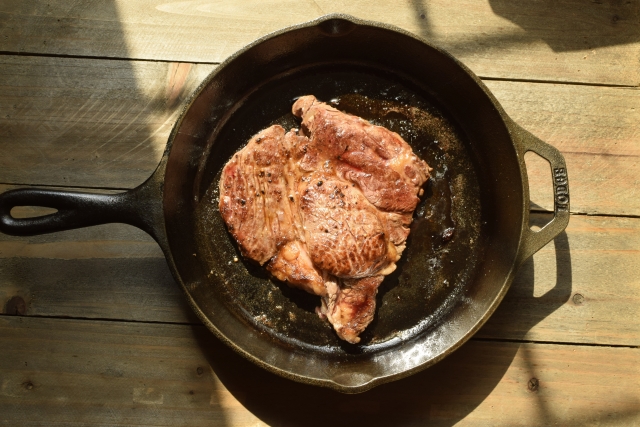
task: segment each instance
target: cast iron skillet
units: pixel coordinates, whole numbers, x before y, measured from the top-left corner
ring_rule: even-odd
[[[522,262],[560,233],[569,222],[569,196],[565,162],[559,152],[513,123],[481,81],[461,63],[441,49],[398,28],[341,15],[330,15],[262,37],[225,61],[196,89],[175,125],[158,168],[144,184],[128,192],[109,195],[35,189],[18,189],[0,195],[0,232],[15,235],[34,235],[112,222],[128,223],[144,230],[160,244],[174,276],[200,319],[215,335],[245,357],[268,370],[288,378],[349,393],[360,392],[426,368],[453,352],[478,330],[500,303]],[[276,122],[288,128],[298,126],[289,111],[296,96],[312,94],[349,112],[354,112],[398,131],[435,170],[416,214],[411,235],[397,273],[385,279],[379,294],[377,316],[358,345],[344,344],[312,311],[318,300],[271,280],[263,271],[240,257],[217,212],[217,179],[224,164],[255,132]],[[530,150],[547,159],[551,165],[555,198],[555,218],[537,233],[529,229],[529,190],[523,155]],[[10,213],[13,206],[55,207],[56,214],[17,220]]]

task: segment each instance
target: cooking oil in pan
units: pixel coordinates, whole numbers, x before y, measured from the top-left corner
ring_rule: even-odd
[[[407,339],[435,325],[446,311],[464,296],[465,290],[473,280],[477,266],[482,256],[481,207],[478,182],[470,149],[455,126],[430,102],[394,79],[357,70],[348,72],[324,70],[288,78],[256,92],[223,127],[209,156],[222,156],[225,161],[216,160],[217,168],[210,170],[197,209],[199,245],[208,266],[210,283],[227,302],[228,308],[259,330],[272,335],[277,342],[294,347],[333,353],[368,353]],[[286,130],[299,126],[299,121],[289,112],[295,97],[312,94],[340,110],[363,118],[398,133],[433,170],[420,203],[415,211],[407,246],[395,272],[387,276],[379,289],[376,314],[373,321],[361,335],[361,342],[356,345],[348,344],[337,338],[330,325],[315,314],[314,309],[320,302],[319,298],[271,279],[263,268],[241,256],[218,211],[218,183],[222,166],[255,132],[274,124],[281,124]]]

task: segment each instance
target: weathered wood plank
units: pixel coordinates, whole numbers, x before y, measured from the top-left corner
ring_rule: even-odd
[[[560,150],[565,157],[570,183],[572,212],[611,214],[640,215],[640,199],[636,194],[640,181],[640,90],[625,88],[607,88],[564,85],[485,81],[487,85],[510,116],[523,127]],[[548,197],[550,190],[550,170],[546,162],[541,162],[529,171],[531,199],[535,204],[553,211],[552,198]]]
[[[566,232],[555,239],[554,243],[546,246],[522,266],[509,292],[498,309],[479,333],[479,337],[603,344],[616,344],[640,346],[640,286],[640,220],[629,218],[595,217],[573,215]],[[536,215],[536,222],[541,225],[546,222],[542,215]]]
[[[156,167],[160,159],[179,108],[186,98],[214,67],[209,65],[203,65],[62,58],[1,56],[0,69],[3,77],[0,88],[3,95],[0,100],[0,183],[34,183],[70,186],[120,187],[132,187],[143,182]]]
[[[110,318],[143,321],[157,321],[187,323],[200,323],[188,306],[185,297],[173,278],[163,258],[85,259],[68,260],[35,258],[7,258],[0,261],[0,295],[3,305],[2,312],[13,314],[21,310],[15,308],[17,303],[23,303],[27,314],[45,316],[54,315],[81,318]]]
[[[348,13],[361,18],[390,23],[427,38],[447,49],[480,75],[493,77],[639,85],[638,48],[640,40],[639,0],[589,2],[570,0],[556,3],[464,0],[453,3],[445,0],[415,1],[318,0],[302,2],[292,0],[280,1],[207,2],[203,1],[168,2],[159,0],[130,1],[70,1],[24,2],[16,0],[3,3],[1,8],[0,47],[1,51],[197,62],[219,62],[254,39],[275,30],[334,12]]]
[[[606,425],[632,426],[640,422],[640,350],[629,348],[593,347],[472,341],[434,367],[403,380],[381,386],[361,395],[342,395],[331,391],[292,382],[268,373],[237,356],[219,342],[202,326],[158,325],[111,322],[0,317],[0,346],[4,349],[0,362],[0,423],[4,425],[185,425],[245,426],[249,425],[324,426],[339,420],[338,425],[429,425],[437,426],[490,424],[498,426],[561,425],[565,426]],[[531,378],[538,379],[538,389],[530,392],[528,384]]]
[[[100,318],[187,323],[200,323],[187,304],[182,292],[172,277],[163,254],[156,242],[144,232],[132,226],[121,224],[110,224],[32,237],[17,237],[0,234],[0,313],[88,318]],[[22,217],[39,215],[41,208],[26,207],[15,210],[14,215]],[[0,184],[0,193],[14,188]]]
[[[478,336],[491,338],[640,346],[640,256],[640,219],[580,216],[572,216],[567,232],[548,245],[522,266],[505,300]],[[132,227],[114,224],[36,237],[23,238],[0,235],[0,312],[9,313],[13,305],[7,304],[15,296],[25,301],[25,315],[38,315],[171,322],[198,322],[172,278],[165,261],[151,238]],[[534,215],[535,223],[542,225],[545,219],[544,215]],[[15,248],[21,248],[14,258],[10,251]]]
[[[204,65],[51,58],[33,58],[6,56],[0,58],[0,69],[4,78],[0,88],[4,95],[0,100],[0,182],[13,183],[130,188],[144,181],[157,165],[180,104],[213,67]],[[520,82],[486,81],[488,86],[515,120],[541,138],[562,150],[567,160],[571,184],[572,210],[579,212],[640,215],[640,199],[633,195],[640,182],[639,152],[637,142],[640,138],[640,92],[634,89],[524,83]],[[530,170],[532,202],[547,209],[552,207],[544,198],[548,192],[549,170],[538,167]]]

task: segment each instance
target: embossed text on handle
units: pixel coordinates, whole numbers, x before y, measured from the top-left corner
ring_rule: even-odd
[[[559,211],[568,211],[569,200],[568,181],[567,174],[565,168],[554,168],[554,185],[556,204],[556,209]]]

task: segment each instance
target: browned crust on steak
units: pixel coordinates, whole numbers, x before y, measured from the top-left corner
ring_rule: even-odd
[[[260,132],[251,139],[245,148],[236,153],[224,168],[220,183],[220,211],[231,233],[239,244],[243,255],[257,261],[262,265],[275,255],[279,247],[289,241],[296,239],[297,233],[295,227],[300,221],[296,218],[297,210],[289,198],[295,184],[295,172],[297,168],[291,156],[292,144],[297,143],[298,136],[294,133],[286,134],[281,126],[273,126]]]
[[[310,293],[322,296],[327,296],[327,291],[323,279],[320,273],[313,264],[306,249],[302,243],[298,241],[291,241],[282,247],[278,253],[267,265],[267,269],[278,279],[292,286],[300,288]]]
[[[375,312],[377,290],[385,276],[372,276],[367,278],[345,280],[339,285],[335,282],[327,282],[329,296],[322,298],[322,303],[319,312],[327,318],[334,327],[339,337],[350,343],[357,343],[361,340],[358,335],[366,328],[372,320]]]
[[[306,96],[297,100],[292,109],[293,113],[302,118],[302,125],[305,135],[309,135],[310,141],[306,152],[300,163],[305,170],[315,170],[318,164],[328,160],[335,160],[338,174],[346,180],[357,184],[367,199],[378,208],[387,211],[412,213],[418,202],[418,189],[429,178],[429,169],[426,163],[415,155],[408,144],[397,134],[385,128],[373,125],[358,117],[347,115],[317,100],[312,96]]]
[[[357,278],[369,276],[388,262],[387,255],[388,251],[384,225],[378,216],[378,211],[366,199],[359,190],[333,176],[323,173],[312,173],[308,182],[302,182],[300,210],[305,227],[305,235],[311,259],[318,268],[340,278]]]
[[[281,126],[274,125],[258,133],[225,165],[220,182],[220,212],[243,255],[263,265],[279,280],[322,297],[318,313],[330,321],[340,338],[352,343],[360,342],[359,335],[371,321],[374,314],[377,289],[385,276],[395,269],[395,263],[404,249],[413,212],[419,200],[420,188],[430,175],[428,165],[414,154],[409,146],[399,135],[382,127],[372,125],[363,119],[345,114],[309,96],[298,98],[292,108],[293,113],[302,119],[301,131],[291,130],[287,134]]]

